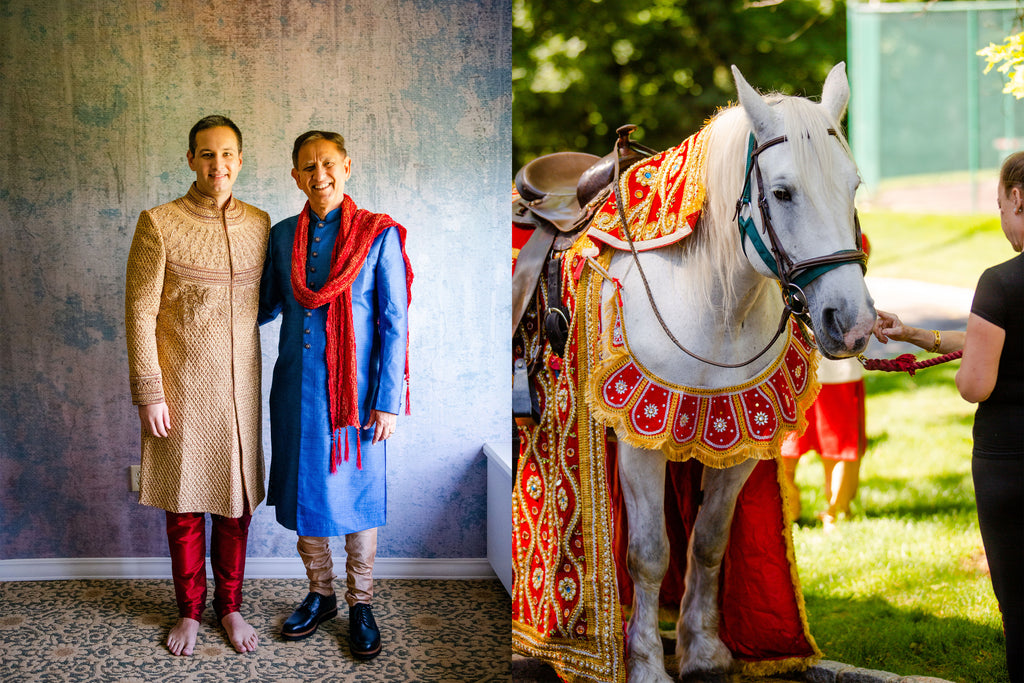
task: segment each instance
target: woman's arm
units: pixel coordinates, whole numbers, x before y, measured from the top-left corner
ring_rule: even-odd
[[[969,402],[976,403],[986,400],[990,395],[996,383],[1000,358],[1006,334],[1004,329],[973,313],[968,318],[966,337],[961,364],[955,379],[957,387],[962,397]]]
[[[930,352],[944,354],[963,349],[965,342],[965,332],[957,330],[940,331],[914,327],[905,325],[895,314],[877,310],[878,317],[873,331],[877,339],[886,344],[889,340],[907,342],[915,345]]]

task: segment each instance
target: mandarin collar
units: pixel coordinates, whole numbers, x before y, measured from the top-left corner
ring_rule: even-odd
[[[220,220],[222,213],[215,200],[211,197],[202,193],[198,190],[195,182],[193,182],[185,197],[190,209],[200,217]],[[243,213],[241,204],[232,194],[225,205],[224,215],[227,220],[231,221],[239,219]]]
[[[309,205],[308,210],[311,222],[322,222],[326,223],[339,221],[341,216],[342,206],[340,206],[329,212],[325,217],[320,218],[313,208]]]

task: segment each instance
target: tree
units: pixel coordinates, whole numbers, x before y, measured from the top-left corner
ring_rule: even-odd
[[[988,47],[979,50],[977,54],[986,58],[987,64],[984,74],[989,73],[994,67],[1008,78],[1002,92],[1013,95],[1018,99],[1024,98],[1024,33],[1017,33],[1007,37],[1001,46],[991,42]]]
[[[627,122],[641,126],[634,138],[658,150],[674,146],[701,127],[709,116],[736,97],[729,66],[735,63],[754,86],[762,90],[816,96],[829,69],[846,55],[845,3],[826,0],[578,0],[572,4],[550,0],[513,0],[513,139],[515,168],[540,154],[563,150],[584,151],[603,156],[612,149],[615,128]]]

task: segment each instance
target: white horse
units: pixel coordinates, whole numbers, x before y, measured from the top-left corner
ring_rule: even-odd
[[[744,365],[771,341],[784,306],[776,271],[796,262],[796,272],[834,260],[801,287],[806,311],[819,350],[828,358],[848,357],[864,350],[876,316],[860,262],[848,255],[860,250],[859,229],[855,226],[854,197],[860,178],[839,127],[850,94],[844,64],[839,64],[827,75],[820,104],[800,97],[760,96],[733,66],[740,105],[723,110],[708,123],[707,194],[702,216],[692,236],[673,245],[639,253],[639,261],[665,325],[656,317],[632,253],[617,251],[608,270],[621,284],[623,323],[634,357],[654,374],[675,384],[708,389],[735,387],[758,375],[784,351],[785,338],[776,338],[762,356]],[[618,463],[629,525],[628,564],[636,588],[628,633],[628,669],[630,682],[668,681],[657,626],[659,589],[670,557],[664,518],[665,454],[629,446],[620,435]],[[685,592],[677,625],[677,651],[680,676],[728,672],[735,667],[731,654],[717,634],[719,575],[737,497],[758,460],[753,457],[729,468],[704,467],[704,496],[688,548]],[[753,240],[740,237],[735,216],[744,182],[750,182],[754,230],[770,251],[774,236],[780,255],[778,262],[759,253]],[[666,327],[689,352],[733,367],[719,367],[685,353],[667,336]],[[762,149],[745,167],[750,132]],[[763,191],[768,210],[765,215],[755,209]],[[764,215],[770,216],[775,235],[769,234]],[[613,286],[604,284],[604,299],[612,296]]]

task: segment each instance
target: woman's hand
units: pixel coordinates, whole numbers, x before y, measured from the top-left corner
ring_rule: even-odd
[[[914,328],[909,328],[904,325],[897,315],[880,310],[876,310],[878,316],[874,327],[873,332],[878,341],[882,343],[886,343],[890,340],[899,341],[910,341],[911,331]]]
[[[882,343],[890,341],[907,342],[931,353],[947,353],[963,349],[965,341],[965,331],[959,330],[939,331],[905,325],[895,314],[875,309],[878,315],[873,331],[876,338]]]

